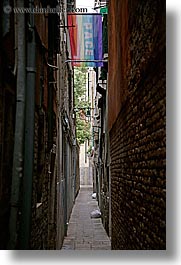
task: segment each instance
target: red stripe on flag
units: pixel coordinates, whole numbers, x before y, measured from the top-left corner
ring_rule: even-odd
[[[77,44],[78,46],[77,39],[78,30],[77,27],[76,16],[74,15],[68,15],[68,25],[69,29],[70,43],[71,47],[72,59],[77,59]]]

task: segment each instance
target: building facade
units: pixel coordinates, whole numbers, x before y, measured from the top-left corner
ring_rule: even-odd
[[[102,13],[102,35],[103,53],[103,57],[104,61],[103,66],[95,69],[94,103],[93,122],[93,147],[94,145],[93,154],[93,178],[94,190],[97,194],[97,198],[101,213],[102,222],[109,236],[111,227],[110,216],[111,213],[110,208],[110,191],[109,157],[109,144],[108,121],[108,110],[107,105],[108,95],[107,91],[108,79],[108,61],[108,42],[108,1],[94,1],[94,8],[97,13]]]
[[[73,113],[73,70],[70,64],[64,62],[69,57],[70,47],[66,21],[68,2],[64,1],[42,1],[38,0],[20,1],[3,0],[1,4],[1,29],[0,36],[1,40],[0,59],[1,63],[0,74],[0,129],[0,150],[1,154],[0,169],[0,213],[1,235],[0,249],[60,249],[66,232],[68,222],[75,198],[79,190],[80,183],[79,176],[79,147],[76,141],[75,121]],[[12,8],[36,8],[40,10],[47,7],[52,8],[60,7],[61,13],[54,12],[26,13],[5,12],[8,5]]]
[[[109,54],[111,54],[109,59],[108,94],[108,125],[110,140],[110,155],[111,163],[110,167],[111,179],[111,193],[112,249],[144,249],[166,249],[166,90],[165,35],[165,23],[166,19],[165,6],[165,1],[116,1],[109,2],[109,17],[108,21],[109,43]]]

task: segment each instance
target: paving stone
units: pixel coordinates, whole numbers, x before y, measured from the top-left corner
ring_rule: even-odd
[[[101,249],[103,249],[101,250],[106,249],[107,251],[107,249],[111,250],[111,246],[109,245],[102,245],[104,244],[96,245],[92,244],[92,249],[98,249],[96,250]]]
[[[90,250],[91,248],[91,244],[85,243],[87,244],[82,243],[84,244],[75,244],[75,249],[78,250]]]
[[[111,243],[109,238],[102,224],[101,218],[97,219],[91,219],[90,214],[92,210],[99,209],[97,201],[92,199],[92,187],[84,187],[82,186],[75,202],[69,222],[68,228],[67,235],[64,240],[62,250],[111,250]]]

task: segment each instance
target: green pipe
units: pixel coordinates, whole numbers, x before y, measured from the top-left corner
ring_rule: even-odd
[[[17,72],[16,107],[15,132],[14,144],[13,163],[12,178],[11,195],[10,208],[10,212],[9,229],[10,237],[8,245],[8,249],[17,249],[18,233],[19,211],[19,203],[20,187],[21,181],[23,174],[23,155],[24,133],[24,129],[25,107],[25,93],[26,87],[25,82],[26,84],[25,69],[25,14],[22,13],[17,16],[17,28],[18,50],[17,55],[18,61]],[[24,0],[17,0],[17,7],[24,7]]]
[[[36,69],[35,71],[36,63],[36,50],[34,22],[34,14],[30,14],[29,19],[28,39],[27,48],[27,56],[26,79],[27,90],[26,97],[26,104],[25,127],[25,138],[24,143],[25,141],[24,150],[24,172],[22,190],[22,212],[21,217],[20,238],[20,249],[30,249],[31,224],[32,202],[32,185],[33,181],[34,161],[34,126],[35,120],[34,122],[35,104],[35,87]],[[33,0],[29,0],[29,7],[33,9]]]

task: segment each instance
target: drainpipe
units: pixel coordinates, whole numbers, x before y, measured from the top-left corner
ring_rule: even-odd
[[[29,15],[29,21],[27,49],[27,55],[26,78],[27,76],[26,82],[27,90],[26,94],[26,98],[25,125],[25,138],[24,143],[25,141],[24,150],[24,174],[22,190],[22,209],[20,235],[20,249],[29,249],[30,247],[31,226],[32,200],[32,185],[33,181],[34,161],[34,126],[35,120],[34,122],[35,102],[35,87],[36,69],[35,71],[36,63],[36,55],[35,57],[36,52],[35,33],[34,15],[33,13]],[[29,0],[29,8],[34,8],[34,0]]]
[[[8,249],[17,249],[18,229],[19,201],[20,187],[21,181],[23,174],[23,152],[24,134],[25,102],[25,84],[26,80],[25,73],[25,14],[22,13],[17,16],[17,23],[18,51],[17,55],[18,59],[17,74],[17,81],[16,110],[15,126],[14,147],[13,159],[12,180],[11,194],[10,209],[10,216],[9,227],[10,237]],[[17,0],[17,7],[23,7],[25,2],[21,0]]]
[[[54,70],[56,69],[58,70],[57,66],[56,68],[52,67],[53,61],[53,55],[55,46],[54,39],[55,29],[55,25],[54,14],[49,14],[48,21],[48,61],[50,62],[48,70],[48,81],[49,79],[48,86],[48,149],[50,152],[53,145],[53,96],[54,84],[53,86],[54,78]]]
[[[76,194],[76,182],[77,178],[76,173],[77,160],[76,145],[76,139],[74,136],[73,141],[73,184],[74,182],[73,186],[74,185],[73,189],[74,187],[73,191],[74,189],[73,199],[73,203],[75,202]]]
[[[17,32],[18,28],[17,27],[17,15],[18,14],[14,13],[14,34],[15,38],[14,36],[15,42],[15,60],[13,73],[14,75],[15,76],[17,72],[17,52],[18,46],[17,48],[18,43],[18,39]],[[16,0],[14,0],[14,8],[16,5]]]

